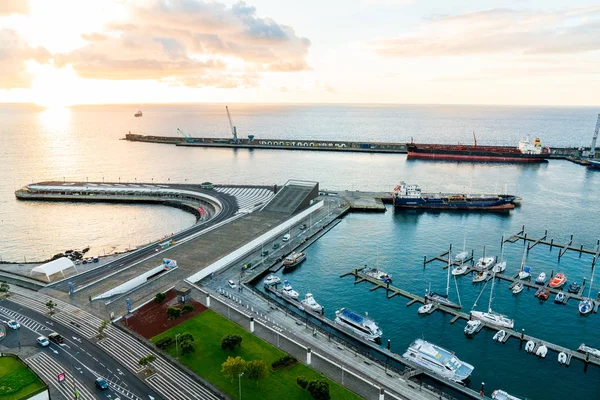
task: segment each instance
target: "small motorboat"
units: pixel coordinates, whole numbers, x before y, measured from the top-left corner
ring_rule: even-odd
[[[541,358],[545,358],[547,354],[548,350],[548,348],[544,345],[540,345],[536,351],[536,355]]]
[[[539,299],[542,300],[546,300],[548,299],[550,294],[550,290],[547,288],[542,288],[537,292],[535,296]]]
[[[528,353],[532,353],[534,350],[535,346],[535,342],[534,342],[530,340],[526,343],[525,347],[525,351]]]
[[[312,294],[310,293],[306,293],[305,298],[300,302],[302,306],[316,312],[319,313],[322,311],[323,307],[315,301]]]
[[[523,282],[519,281],[512,289],[512,293],[514,294],[518,294],[519,293],[523,290],[524,286]]]
[[[497,341],[498,342],[502,342],[506,336],[507,335],[506,331],[502,330],[500,330],[493,336],[493,340]]]
[[[559,364],[563,364],[563,365],[567,363],[567,354],[563,352],[560,352],[558,355],[558,360]]]
[[[593,304],[591,300],[589,299],[584,299],[579,302],[578,307],[579,313],[583,315],[588,315],[586,314],[592,313],[591,312],[593,308]]]
[[[464,264],[457,266],[451,270],[452,275],[457,276],[466,274],[468,270],[468,266]]]
[[[270,286],[278,284],[282,281],[281,280],[278,276],[274,275],[270,275],[265,278],[264,282],[263,282],[265,286]]]
[[[492,269],[493,272],[496,273],[502,273],[506,268],[506,261],[502,261],[502,262],[496,264]]]
[[[538,276],[535,281],[535,284],[542,285],[544,285],[546,282],[547,278],[545,272],[541,272]]]
[[[433,303],[427,303],[418,308],[418,313],[421,314],[426,314],[430,312],[434,305]]]
[[[468,323],[467,324],[464,329],[464,334],[469,337],[474,335],[479,329],[482,325],[482,321],[478,320],[470,320],[466,322]]]
[[[363,271],[364,274],[373,278],[381,281],[385,283],[392,283],[392,275],[380,270],[376,268],[370,268],[364,272]]]
[[[476,273],[473,274],[472,282],[475,283],[481,282],[485,280],[488,276],[488,273],[485,269],[484,271],[480,271]]]
[[[476,268],[479,269],[485,270],[491,268],[494,264],[497,258],[493,257],[481,257],[476,264]]]
[[[569,286],[568,291],[570,293],[577,293],[579,292],[581,288],[581,284],[580,284],[576,282],[572,282]]]
[[[566,282],[567,280],[566,276],[562,273],[557,273],[551,280],[549,284],[550,288],[559,288],[563,286]]]
[[[522,400],[522,399],[513,395],[512,395],[505,391],[501,390],[496,390],[492,393],[491,398],[493,400]]]
[[[454,259],[457,262],[464,262],[464,260],[466,260],[469,254],[467,251],[463,251],[457,254],[456,255]]]
[[[282,295],[293,299],[298,299],[299,295],[297,291],[293,290],[292,286],[288,280],[284,280],[284,285],[282,291]]]
[[[557,293],[554,299],[554,302],[560,304],[564,304],[564,299],[565,301],[566,296],[564,292],[561,291]]]
[[[518,275],[519,279],[523,280],[529,278],[531,275],[531,268],[527,266],[525,266],[519,273]]]

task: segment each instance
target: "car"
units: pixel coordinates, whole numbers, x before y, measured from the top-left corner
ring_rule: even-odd
[[[15,320],[9,320],[7,323],[8,327],[14,330],[16,330],[20,328],[20,323]]]
[[[268,250],[264,250],[263,252],[262,250],[261,256],[264,257],[268,256],[269,252]]]
[[[290,234],[286,234],[282,237],[282,241],[285,242],[289,241],[291,237]]]
[[[98,377],[95,381],[95,386],[100,389],[103,390],[105,390],[109,388],[108,384],[104,378],[100,377]]]
[[[228,282],[227,282],[230,287],[230,288],[234,289],[238,287],[237,286],[232,280],[228,280]]]
[[[274,243],[273,245],[273,249],[278,249],[280,247],[279,243]]]
[[[301,226],[300,224],[300,229],[303,230],[304,230],[308,227],[307,226],[306,224],[302,224]]]
[[[36,340],[39,345],[43,347],[45,347],[49,345],[49,343],[48,339],[44,336],[41,336],[36,339]]]
[[[48,339],[53,342],[57,344],[61,344],[64,343],[64,338],[59,334],[55,332],[52,332],[52,333],[48,335]]]
[[[94,263],[98,263],[99,261],[99,257],[94,257],[93,260]]]

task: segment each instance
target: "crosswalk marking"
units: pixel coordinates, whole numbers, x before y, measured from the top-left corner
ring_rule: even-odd
[[[0,306],[0,313],[8,316],[8,319],[13,319],[20,323],[19,324],[28,328],[37,334],[39,334],[45,330],[51,330],[43,325],[17,312],[5,308]]]
[[[70,373],[65,373],[65,381],[59,383],[57,379],[59,373],[66,372],[60,364],[44,353],[41,352],[25,360],[37,373],[43,377],[46,382],[51,384],[67,399],[74,397],[73,392],[74,385],[73,378]],[[97,398],[91,394],[86,387],[79,383],[75,386],[80,395],[81,400],[94,400]]]
[[[231,187],[217,187],[214,189],[218,192],[230,195],[234,197],[240,210],[250,209],[259,204],[264,204],[274,196],[272,189],[262,188],[253,188]]]

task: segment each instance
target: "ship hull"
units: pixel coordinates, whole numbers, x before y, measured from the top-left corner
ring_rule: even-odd
[[[510,210],[516,208],[512,202],[515,198],[512,196],[499,196],[498,198],[484,199],[477,199],[471,200],[467,199],[458,201],[441,198],[431,198],[427,199],[422,197],[418,198],[412,198],[394,197],[394,206],[398,208],[419,209],[455,210],[474,210],[497,211],[501,212]]]
[[[452,148],[452,146],[447,146],[447,148],[420,148],[412,144],[407,145],[408,159],[421,159],[436,160],[459,161],[492,162],[515,163],[541,163],[547,161],[548,154],[525,154],[518,152],[505,151],[510,148],[497,147],[496,150],[493,149],[485,151],[477,150],[473,148],[469,149],[464,149]]]
[[[600,169],[600,161],[589,161],[589,163],[588,168],[593,169]]]

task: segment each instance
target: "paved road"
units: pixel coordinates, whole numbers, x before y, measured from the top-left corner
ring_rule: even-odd
[[[103,265],[101,268],[94,269],[73,277],[47,286],[57,290],[68,292],[69,290],[68,282],[73,282],[76,291],[78,287],[82,287],[127,267],[157,254],[162,250],[160,246],[156,244],[152,244],[141,248],[113,261]],[[223,205],[221,213],[214,218],[205,223],[197,224],[181,232],[174,235],[171,239],[178,242],[201,231],[224,221],[234,216],[238,209],[236,198],[228,194],[220,193],[218,196]],[[197,190],[197,186],[187,185],[178,185],[178,189]],[[212,191],[211,196],[216,194]]]
[[[68,399],[74,398],[75,389],[79,394],[81,399],[121,399],[140,400],[161,399],[161,397],[116,361],[81,335],[75,333],[57,321],[52,321],[45,316],[3,298],[0,302],[0,320],[3,322],[13,318],[20,322],[21,328],[15,331],[7,328],[8,335],[0,344],[16,350],[26,346],[37,347],[39,351],[25,360],[46,382]],[[42,335],[47,336],[52,332],[57,332],[65,338],[65,343],[61,345],[53,343],[46,347],[37,346],[36,338]],[[106,379],[110,387],[106,391],[95,388],[95,379],[100,376]],[[67,379],[61,383],[57,382],[59,373],[65,373]]]

